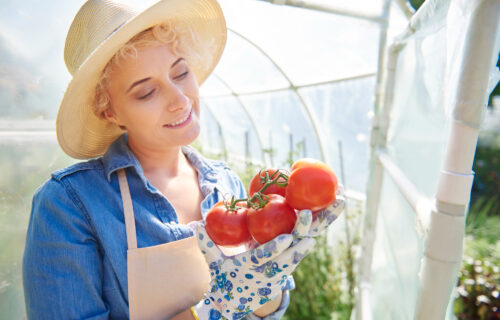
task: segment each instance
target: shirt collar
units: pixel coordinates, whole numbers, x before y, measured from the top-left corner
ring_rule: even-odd
[[[111,179],[111,174],[116,171],[123,168],[132,167],[136,170],[140,177],[144,177],[143,171],[141,166],[137,159],[129,148],[127,143],[128,141],[128,136],[126,133],[122,135],[112,143],[102,158],[105,174],[109,182]],[[212,164],[191,146],[182,146],[182,151],[193,166],[194,166],[198,173],[200,182],[207,180],[213,183],[217,182],[217,175]]]
[[[111,179],[111,174],[116,171],[120,169],[130,167],[134,167],[139,174],[143,175],[142,167],[140,165],[138,161],[129,148],[127,144],[128,140],[128,136],[126,133],[122,135],[111,144],[104,155],[102,161],[103,161],[104,171],[106,176],[109,182]]]

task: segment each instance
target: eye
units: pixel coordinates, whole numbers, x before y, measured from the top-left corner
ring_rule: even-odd
[[[152,90],[146,94],[142,96],[141,96],[137,99],[141,100],[144,100],[151,96],[155,91],[155,89]]]
[[[179,80],[180,80],[186,77],[189,73],[189,71],[186,71],[181,74],[175,77],[174,79]]]

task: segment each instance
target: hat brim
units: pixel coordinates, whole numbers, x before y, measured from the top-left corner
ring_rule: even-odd
[[[206,68],[192,69],[200,86],[215,67],[221,56],[226,42],[227,32],[224,16],[220,7],[216,0],[161,0],[129,20],[113,33],[91,53],[76,71],[65,92],[57,115],[56,126],[58,143],[66,154],[77,159],[88,159],[103,155],[109,146],[123,131],[117,126],[97,117],[94,113],[92,105],[96,86],[103,70],[107,63],[122,46],[138,33],[150,27],[168,21],[181,22],[189,25],[194,32],[202,39],[211,39],[214,54],[207,58]]]

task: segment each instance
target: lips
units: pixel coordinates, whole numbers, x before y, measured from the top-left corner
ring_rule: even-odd
[[[181,127],[188,123],[190,121],[193,110],[192,108],[191,108],[188,114],[183,118],[175,122],[168,124],[164,125],[164,127],[172,128],[176,128]]]

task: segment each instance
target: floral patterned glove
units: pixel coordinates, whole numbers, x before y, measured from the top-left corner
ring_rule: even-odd
[[[249,313],[259,308],[268,301],[274,299],[285,285],[287,278],[312,248],[314,246],[315,240],[307,236],[312,219],[310,211],[305,210],[300,212],[292,234],[283,234],[264,244],[258,246],[248,251],[229,257],[224,255],[207,234],[203,223],[197,224],[197,237],[199,246],[202,251],[209,266],[212,278],[211,283],[211,292],[206,294],[206,298],[193,307],[200,320],[230,319],[234,320],[243,318]]]
[[[314,237],[318,236],[322,231],[328,228],[333,221],[343,212],[345,205],[345,198],[342,184],[341,186],[340,184],[336,194],[336,199],[334,203],[319,212],[313,219],[310,230],[308,234],[309,236]]]

